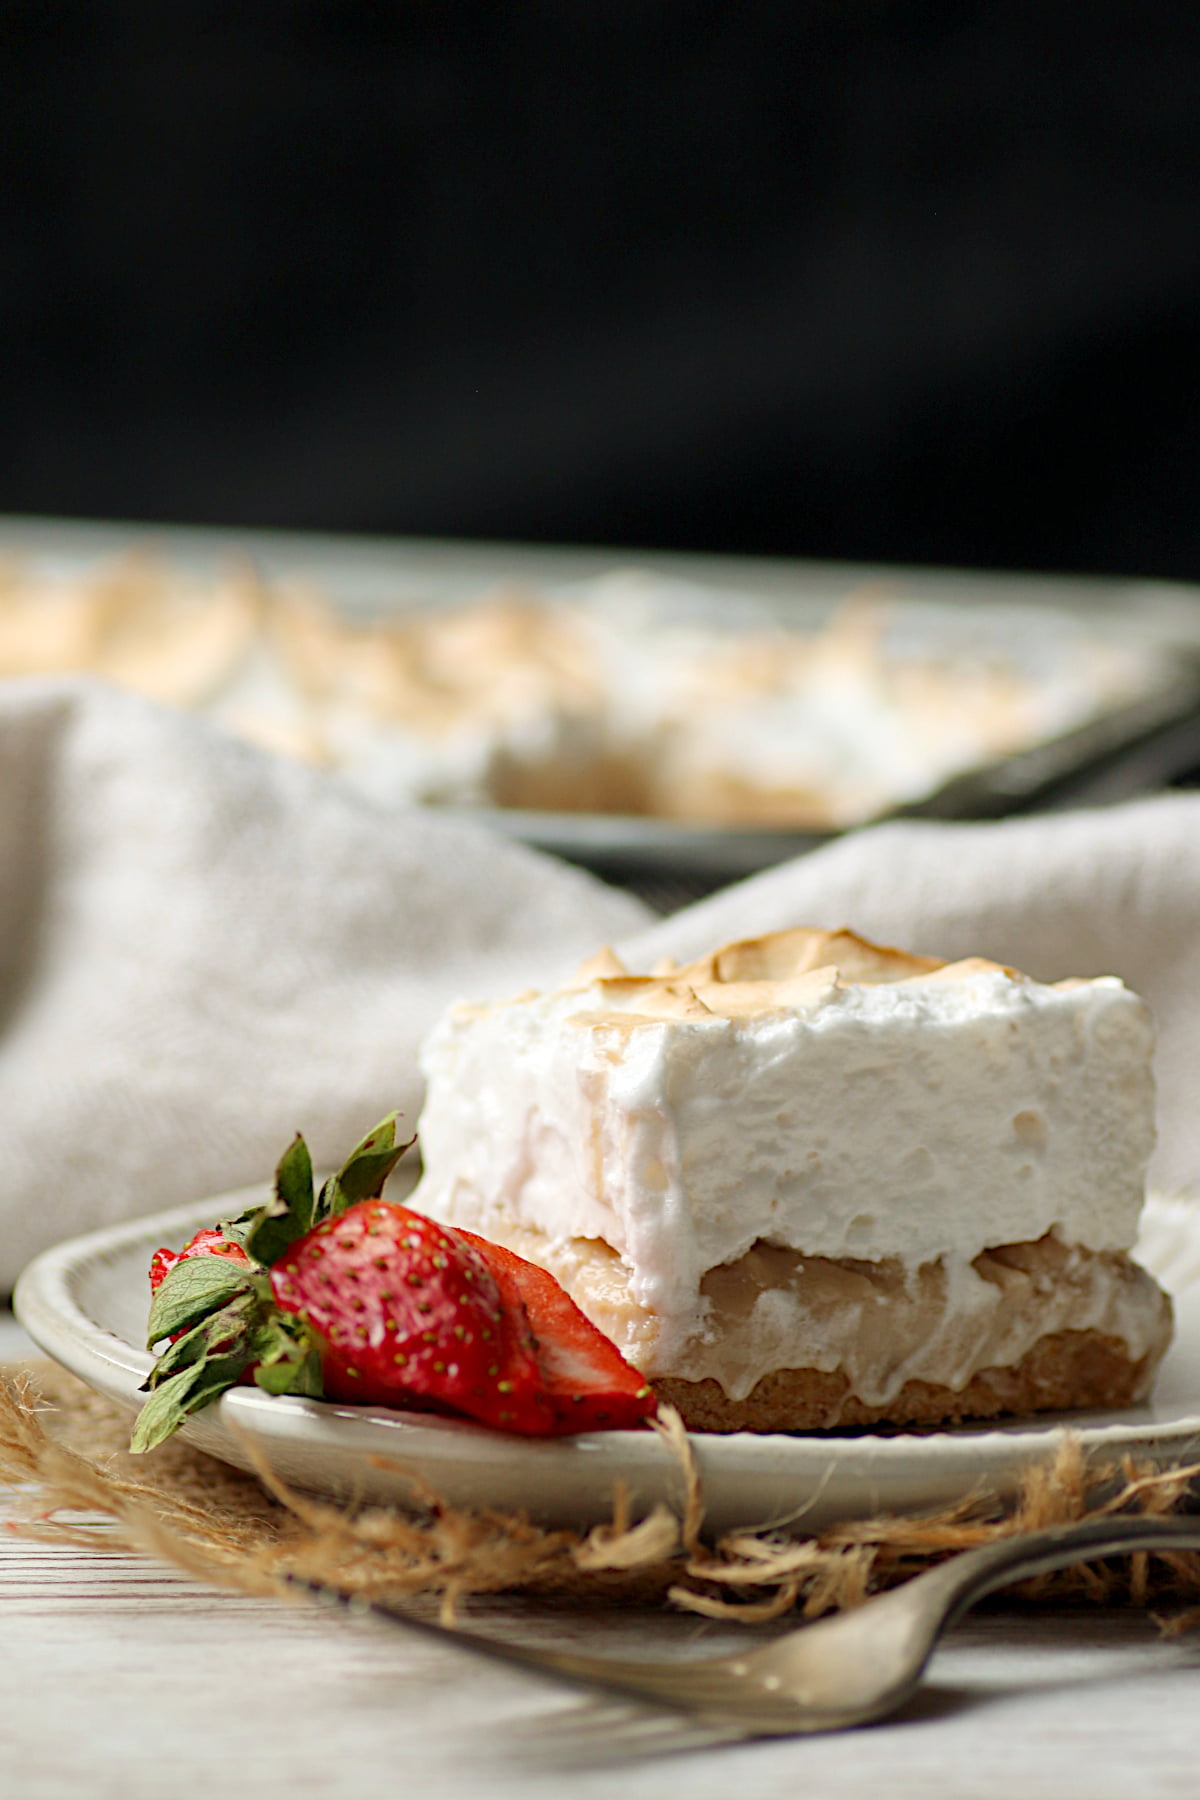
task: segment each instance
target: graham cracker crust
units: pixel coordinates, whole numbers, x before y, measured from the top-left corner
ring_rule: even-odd
[[[719,1433],[804,1431],[873,1425],[932,1426],[1017,1414],[1128,1406],[1145,1398],[1169,1336],[1169,1303],[1164,1299],[1163,1344],[1134,1362],[1123,1340],[1093,1330],[1056,1332],[1040,1338],[1017,1364],[978,1371],[961,1391],[920,1380],[908,1380],[890,1403],[874,1407],[852,1393],[846,1373],[793,1367],[764,1375],[746,1399],[730,1400],[716,1380],[655,1379],[657,1397],[677,1408],[689,1429]]]

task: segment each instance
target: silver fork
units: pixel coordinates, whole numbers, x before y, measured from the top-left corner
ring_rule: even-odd
[[[712,1741],[821,1732],[868,1724],[895,1712],[913,1695],[941,1634],[979,1600],[1007,1584],[1078,1563],[1117,1554],[1200,1550],[1200,1517],[1104,1517],[998,1540],[962,1553],[855,1609],[797,1629],[760,1648],[709,1659],[626,1660],[525,1645],[417,1618],[398,1606],[335,1594],[298,1580],[293,1583],[329,1600],[438,1635],[491,1658],[543,1672],[589,1689],[603,1689],[680,1713]]]

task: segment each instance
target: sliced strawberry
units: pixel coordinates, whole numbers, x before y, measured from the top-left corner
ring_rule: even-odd
[[[657,1401],[645,1378],[625,1360],[614,1344],[588,1320],[551,1272],[494,1243],[455,1226],[453,1234],[475,1248],[495,1278],[506,1312],[524,1311],[535,1339],[542,1380],[554,1413],[556,1431],[561,1434],[639,1426],[656,1413]]]
[[[251,1260],[240,1245],[228,1238],[219,1228],[202,1228],[178,1253],[162,1247],[156,1250],[150,1263],[149,1276],[152,1293],[156,1292],[171,1269],[184,1259],[202,1255],[223,1256],[248,1265]]]
[[[279,1312],[301,1316],[322,1340],[322,1377],[325,1395],[338,1401],[456,1411],[498,1428],[541,1435],[556,1430],[555,1413],[544,1396],[537,1358],[522,1310],[507,1317],[498,1286],[484,1258],[455,1234],[400,1205],[376,1199],[359,1202],[309,1231],[280,1254],[268,1274]]]
[[[149,1396],[134,1427],[131,1449],[148,1451],[238,1382],[252,1381],[269,1393],[456,1413],[508,1431],[540,1436],[641,1424],[655,1409],[654,1397],[641,1376],[585,1317],[546,1270],[469,1233],[449,1229],[377,1195],[406,1146],[396,1142],[396,1115],[390,1115],[357,1146],[340,1170],[316,1192],[308,1148],[298,1135],[280,1161],[272,1197],[217,1227],[200,1230],[180,1252],[160,1248],[152,1259],[148,1346],[166,1344],[143,1388]]]

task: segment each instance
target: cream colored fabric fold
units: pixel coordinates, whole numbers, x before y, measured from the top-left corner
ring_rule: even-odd
[[[629,931],[650,916],[640,904],[567,866],[424,812],[379,807],[335,778],[243,745],[198,722],[96,684],[25,682],[0,688],[0,1294],[34,1253],[62,1236],[267,1177],[295,1130],[303,1129],[320,1163],[336,1159],[391,1106],[414,1122],[419,1105],[416,1046],[433,1019],[454,997],[513,990],[566,972],[597,943]]]

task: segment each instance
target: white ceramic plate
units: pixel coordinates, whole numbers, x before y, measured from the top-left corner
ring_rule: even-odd
[[[1161,1464],[1200,1458],[1200,1202],[1153,1200],[1147,1205],[1140,1256],[1176,1298],[1177,1333],[1150,1406],[917,1434],[695,1435],[710,1527],[720,1530],[774,1523],[812,1530],[846,1518],[939,1507],[973,1490],[1010,1494],[1022,1466],[1053,1457],[1067,1431],[1077,1432],[1088,1452],[1101,1460],[1127,1453]],[[414,1476],[454,1505],[523,1509],[545,1523],[586,1525],[610,1517],[614,1482],[623,1477],[643,1509],[662,1499],[678,1505],[682,1483],[673,1456],[651,1432],[607,1433],[553,1441],[522,1440],[471,1424],[420,1415],[269,1396],[243,1387],[188,1423],[184,1435],[198,1447],[232,1464],[247,1467],[246,1445],[253,1444],[286,1481],[337,1496],[404,1503],[412,1497]],[[25,1330],[48,1355],[110,1399],[134,1412],[151,1359],[141,1347],[148,1302],[147,1266],[154,1247],[180,1244],[198,1227],[231,1215],[264,1192],[256,1188],[90,1234],[46,1252],[26,1270],[14,1302]]]

